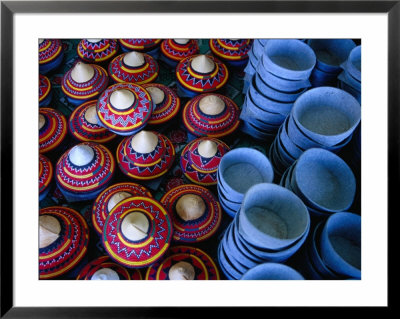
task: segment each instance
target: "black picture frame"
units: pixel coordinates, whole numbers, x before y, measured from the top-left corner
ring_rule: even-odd
[[[238,12],[254,13],[258,12],[285,13],[388,13],[388,19],[388,121],[388,203],[389,211],[396,207],[397,190],[399,185],[399,122],[400,103],[399,99],[400,85],[399,77],[400,67],[400,1],[96,1],[96,6],[93,6],[93,1],[1,1],[1,160],[1,169],[0,252],[0,298],[0,318],[141,318],[169,318],[204,316],[208,311],[217,317],[224,317],[228,315],[226,308],[202,309],[188,309],[184,307],[125,308],[88,308],[76,307],[54,308],[41,307],[29,308],[13,307],[13,247],[9,240],[12,236],[13,222],[13,201],[8,199],[13,198],[13,120],[12,116],[13,100],[13,16],[17,13],[93,13],[154,12],[168,13],[193,12],[233,13]],[[288,310],[295,312],[297,316],[308,313],[309,309],[292,307]],[[234,309],[236,314],[252,317],[248,309]],[[388,303],[390,309],[390,296]]]

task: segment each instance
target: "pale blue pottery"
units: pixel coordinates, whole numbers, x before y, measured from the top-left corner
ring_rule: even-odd
[[[304,152],[297,161],[293,173],[294,185],[311,206],[320,211],[335,212],[345,211],[350,208],[354,200],[356,191],[356,180],[353,172],[346,162],[337,155],[327,150],[319,148],[312,148]]]
[[[280,263],[265,263],[256,266],[245,273],[241,278],[241,280],[304,280],[304,278],[298,271],[287,265]]]
[[[316,57],[314,52],[307,44],[302,41],[294,39],[271,39],[265,45],[263,54],[264,62],[263,62],[266,69],[273,74],[282,78],[293,80],[301,80],[308,79],[316,63]]]
[[[356,79],[360,82],[361,82],[361,45],[360,45],[356,47],[350,52],[348,59],[342,64],[342,68],[346,70]]]
[[[236,280],[240,278],[242,274],[239,270],[234,267],[229,261],[223,248],[222,244],[221,242],[218,246],[218,251],[217,255],[219,264],[222,270],[227,277],[228,279],[232,279]]]
[[[294,142],[288,135],[287,131],[287,127],[288,119],[286,119],[284,123],[281,125],[280,129],[276,138],[279,139],[282,145],[292,157],[297,159],[305,150],[294,143]]]
[[[290,191],[278,185],[270,183],[261,183],[251,187],[246,193],[243,199],[241,209],[239,215],[239,225],[243,231],[242,234],[251,234],[251,240],[255,243],[263,243],[263,247],[273,250],[281,250],[287,248],[301,238],[306,233],[310,223],[310,217],[307,208],[297,195]],[[287,233],[286,238],[281,238],[270,233],[265,227],[270,227],[260,220],[266,219],[265,214],[261,217],[253,217],[248,213],[253,207],[258,207],[267,210],[272,210],[285,224],[287,228]]]
[[[345,91],[337,88],[327,86],[323,87],[312,88],[300,96],[294,103],[291,113],[292,118],[303,133],[308,137],[316,142],[329,147],[340,143],[351,135],[359,123],[361,118],[361,109],[360,104],[352,95]],[[307,124],[305,118],[309,119]]]
[[[320,69],[321,71],[333,73],[340,73],[340,65],[347,60],[351,51],[357,46],[354,41],[350,39],[311,39],[306,42],[314,51],[316,55],[317,60],[316,64],[316,68]]]
[[[361,279],[361,217],[360,215],[348,212],[343,212],[339,213],[336,213],[329,217],[323,227],[320,239],[320,248],[321,258],[328,267],[337,273],[357,279]],[[343,241],[335,246],[333,238],[336,236],[347,239]]]

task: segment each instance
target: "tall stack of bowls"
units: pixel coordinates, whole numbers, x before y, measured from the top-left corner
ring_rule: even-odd
[[[361,219],[360,215],[349,212],[341,212],[332,214],[328,219],[319,222],[312,230],[304,246],[302,259],[298,259],[296,264],[301,272],[307,279],[316,280],[344,280],[349,279],[356,280],[361,279]]]
[[[327,150],[319,148],[313,148],[304,152],[294,164],[287,169],[281,179],[280,185],[294,192],[304,203],[307,207],[311,217],[316,221],[322,220],[328,218],[334,213],[346,211],[352,206],[355,197],[357,185],[354,173],[344,160],[337,155]]]
[[[284,263],[298,251],[306,241],[310,228],[310,216],[306,207],[299,197],[287,189],[278,185],[270,183],[261,183],[251,187],[245,194],[241,207],[234,219],[228,226],[218,247],[218,259],[221,270],[228,279],[239,279],[251,269],[262,263]]]
[[[339,82],[339,86],[351,94],[361,103],[361,45],[360,45],[351,50],[347,60],[342,63],[340,67],[344,70],[338,75]]]
[[[289,113],[292,106],[296,99],[311,86],[309,78],[316,63],[316,57],[314,51],[305,43],[299,40],[291,39],[282,40],[274,39],[266,43],[255,72],[250,83],[242,108],[241,118],[243,121],[242,131],[252,136],[261,140],[265,140],[276,135],[279,128]]]
[[[313,87],[326,86],[337,86],[337,76],[342,72],[341,66],[347,59],[352,49],[356,47],[356,45],[354,41],[350,39],[310,39],[306,42],[315,52],[317,59],[316,65],[311,75],[310,80]]]
[[[251,79],[256,72],[256,69],[260,58],[263,52],[264,47],[266,43],[269,40],[265,39],[254,39],[252,46],[248,53],[249,60],[244,70],[245,76],[244,75],[244,80],[243,93],[245,94],[247,91],[251,82]]]
[[[240,208],[244,195],[251,186],[260,183],[272,183],[274,178],[274,174],[272,166],[268,158],[261,152],[252,148],[243,147],[229,150],[222,158],[218,167],[217,176],[217,188],[219,201],[223,209],[229,216],[234,217]]]
[[[352,138],[353,133],[361,121],[361,108],[359,103],[352,95],[345,91],[338,88],[324,86],[311,89],[304,93],[296,100],[290,113],[279,130],[269,150],[269,157],[274,167],[276,174],[281,176],[290,165],[306,150],[312,148],[322,148],[337,153],[342,150],[345,145],[347,145]]]

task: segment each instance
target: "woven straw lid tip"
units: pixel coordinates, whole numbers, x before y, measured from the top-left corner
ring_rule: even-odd
[[[214,156],[217,152],[217,145],[214,141],[206,139],[206,140],[201,141],[198,146],[198,151],[201,156],[206,158],[210,158]]]
[[[39,216],[39,248],[43,248],[49,246],[59,238],[59,235],[61,231],[61,226],[59,221],[55,217],[48,215],[41,215],[43,216]]]
[[[136,211],[130,213],[123,218],[121,225],[121,230],[123,235],[127,238],[132,241],[138,241],[143,239],[148,236],[149,226],[149,222],[146,216],[142,212]]]
[[[209,73],[213,71],[215,67],[215,65],[214,61],[207,56],[205,55],[199,55],[195,57],[194,57],[191,62],[191,66],[196,72],[203,73]]]
[[[221,98],[216,95],[207,95],[203,97],[202,97],[199,102],[199,107],[201,111],[205,114],[210,115],[216,115],[222,113],[225,107],[225,103],[224,102]]]
[[[74,165],[79,166],[84,166],[88,164],[92,161],[94,157],[94,153],[93,149],[89,146],[84,144],[80,144],[75,146],[68,152],[69,159]]]
[[[98,270],[92,275],[91,280],[119,280],[119,278],[118,274],[115,270],[108,268],[103,268]]]
[[[139,52],[133,51],[132,52],[126,53],[123,58],[123,62],[127,65],[132,67],[136,67],[141,66],[145,63],[145,59],[143,54]]]
[[[176,209],[177,214],[184,220],[187,221],[198,219],[205,213],[206,207],[204,200],[200,196],[193,194],[185,194],[177,200]]]
[[[195,279],[195,271],[193,266],[189,263],[184,261],[180,261],[172,266],[169,271],[168,275],[170,280],[191,280]]]
[[[147,154],[152,152],[156,147],[158,143],[158,136],[154,133],[150,131],[148,131],[142,130],[133,136],[131,140],[131,145],[134,150],[139,153],[143,154]]]

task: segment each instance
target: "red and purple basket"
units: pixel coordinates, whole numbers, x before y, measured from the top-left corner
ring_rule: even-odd
[[[118,203],[112,210],[106,219],[102,239],[103,245],[107,253],[113,260],[127,268],[142,268],[147,267],[161,259],[169,249],[173,232],[173,228],[171,220],[166,210],[157,200],[147,197],[130,197]]]
[[[150,94],[155,105],[155,109],[153,111],[150,119],[148,122],[149,125],[158,125],[167,123],[171,121],[179,112],[181,104],[180,98],[177,95],[172,89],[165,85],[156,83],[148,83],[142,85]]]
[[[160,51],[160,46],[162,39],[119,39],[119,43],[121,48],[123,52],[127,52],[134,51],[146,53],[152,56],[156,59],[160,58],[159,57]]]
[[[118,264],[111,260],[109,256],[100,256],[87,264],[81,271],[76,278],[76,280],[131,280],[131,275],[129,271],[124,267]],[[139,273],[140,277],[142,275]]]
[[[77,106],[87,101],[98,98],[99,95],[107,88],[109,81],[108,75],[106,70],[102,67],[98,65],[94,64],[85,64],[81,62],[77,62],[70,70],[66,72],[62,79],[61,88],[63,92],[66,96],[68,101],[75,106]],[[83,65],[90,70],[92,70],[90,76],[82,82],[77,80],[73,78],[72,73],[74,68],[78,68],[82,66]]]
[[[58,68],[61,64],[63,60],[64,55],[63,44],[61,40],[57,39],[40,39],[39,42],[39,74],[46,74]]]
[[[51,88],[52,88],[50,80],[45,75],[39,74],[39,107],[45,107],[49,106],[50,103],[52,98],[52,92]]]
[[[119,167],[124,174],[136,180],[140,180],[144,181],[157,179],[166,174],[173,164],[175,157],[175,148],[171,141],[163,134],[153,131],[144,131],[137,134],[150,134],[156,136],[157,141],[154,147],[151,147],[151,151],[145,153],[135,149],[132,142],[136,135],[130,136],[121,141],[117,149],[117,156],[116,156]]]
[[[243,69],[247,64],[249,60],[248,52],[249,52],[252,46],[253,40],[251,39],[209,39],[209,46],[213,54],[217,57],[227,65],[233,68],[238,69]]]
[[[40,209],[39,216],[40,229],[39,246],[39,279],[47,279],[58,278],[62,276],[66,278],[76,277],[75,272],[80,270],[84,263],[87,252],[89,240],[89,229],[84,217],[74,209],[62,206],[53,206]]]
[[[184,184],[174,188],[165,193],[160,200],[160,202],[167,210],[172,220],[174,229],[173,240],[177,242],[195,243],[206,240],[213,236],[217,231],[221,223],[222,217],[221,207],[218,201],[212,192],[203,186],[192,184]],[[177,210],[180,200],[184,202],[187,198],[190,206],[193,202],[202,210],[196,215],[182,217]],[[183,210],[191,208],[182,206]]]
[[[43,200],[46,197],[50,190],[53,179],[53,166],[49,158],[48,158],[42,154],[39,154],[39,201]]]
[[[141,86],[133,83],[119,83],[110,86],[101,94],[97,102],[97,115],[101,125],[118,135],[126,136],[127,135],[131,135],[143,129],[151,117],[154,108],[154,104],[149,93]]]
[[[96,99],[85,102],[76,108],[71,114],[69,120],[69,130],[70,134],[74,137],[74,139],[80,142],[86,142],[90,141],[100,143],[107,143],[115,139],[117,135],[106,128],[100,125],[98,120],[96,107],[97,103]]]
[[[103,64],[107,62],[117,54],[119,48],[117,40],[113,39],[82,39],[77,46],[77,52],[80,59],[87,63]]]
[[[227,67],[217,58],[211,55],[204,55],[200,54],[191,56],[190,56],[180,61],[176,68],[176,72],[178,95],[182,97],[192,98],[198,94],[214,92],[223,88],[228,80],[228,75],[229,73]]]
[[[62,150],[63,146],[63,142],[67,135],[68,129],[67,124],[67,120],[64,114],[59,111],[52,108],[39,108],[39,152],[43,154],[46,153],[54,153]]]
[[[112,154],[104,145],[92,142],[84,142],[74,146],[68,150],[61,156],[56,165],[55,176],[56,182],[58,187],[62,193],[69,202],[92,200],[96,198],[103,190],[107,188],[111,181],[115,172],[115,162]]]
[[[111,79],[116,83],[122,83],[126,82],[131,83],[141,84],[154,82],[157,78],[159,74],[159,66],[157,60],[149,54],[133,51],[132,52],[124,53],[117,56],[111,61],[108,67],[108,72]]]
[[[225,153],[227,153],[230,149],[228,145],[221,141],[215,138],[205,137],[200,137],[187,144],[181,153],[180,161],[180,165],[184,175],[192,183],[198,184],[206,187],[216,185],[217,183],[217,171],[221,160]]]
[[[95,230],[99,235],[102,235],[105,221],[110,212],[115,206],[118,202],[128,197],[136,196],[149,197],[153,197],[150,191],[145,187],[141,185],[135,183],[129,182],[121,182],[110,186],[98,195],[98,196],[94,202],[92,209],[92,223]]]
[[[207,94],[202,94],[193,98],[186,103],[182,113],[183,123],[189,134],[189,140],[191,140],[195,137],[200,137],[205,136],[219,138],[227,136],[235,132],[238,128],[240,124],[240,109],[233,100],[224,95],[213,93],[209,93]]]
[[[170,68],[175,68],[181,60],[190,56],[199,54],[199,47],[197,39],[166,39],[161,42],[160,60],[166,63]]]
[[[199,248],[188,246],[180,245],[178,246],[174,246],[170,248],[167,254],[163,259],[149,267],[146,272],[145,280],[177,280],[175,279],[186,280],[220,280],[220,275],[216,264],[208,254]],[[188,274],[184,272],[179,275],[179,270],[187,267],[191,268],[190,272],[192,276],[188,278]],[[171,277],[169,276],[175,271],[175,276],[178,275],[178,278]]]

